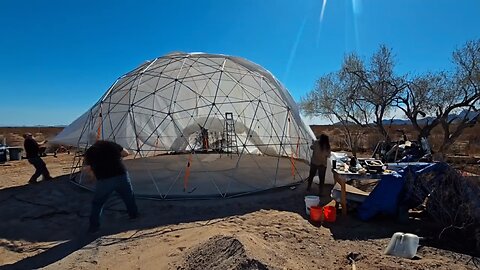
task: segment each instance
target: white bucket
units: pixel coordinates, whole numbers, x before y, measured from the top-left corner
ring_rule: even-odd
[[[392,237],[389,244],[385,250],[385,254],[390,255],[406,258],[412,259],[416,254],[419,243],[419,238],[417,235],[408,233],[396,232]]]
[[[310,213],[310,207],[313,206],[318,206],[320,201],[320,200],[319,196],[305,196],[305,199],[306,213],[309,217]]]

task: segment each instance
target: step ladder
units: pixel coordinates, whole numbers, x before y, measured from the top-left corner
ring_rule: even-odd
[[[235,123],[233,117],[233,113],[231,112],[226,112],[225,115],[225,141],[226,145],[225,149],[227,153],[231,155],[234,153],[238,155],[239,154],[237,142],[237,137],[235,131]]]

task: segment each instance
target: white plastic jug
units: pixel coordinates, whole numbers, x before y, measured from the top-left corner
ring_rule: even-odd
[[[396,232],[392,237],[385,251],[385,255],[391,255],[410,259],[415,257],[417,250],[419,242],[419,238],[417,235],[408,233]]]
[[[305,196],[305,200],[306,212],[307,216],[310,216],[310,207],[313,206],[318,206],[320,201],[320,200],[319,196],[314,196],[308,195],[310,196]]]

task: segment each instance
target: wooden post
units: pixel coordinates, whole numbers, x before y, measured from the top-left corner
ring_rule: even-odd
[[[340,183],[341,187],[341,198],[342,212],[342,216],[347,216],[347,209],[346,192],[346,186],[345,181],[343,178]]]
[[[342,216],[347,216],[347,210],[346,191],[346,183],[345,179],[338,174],[335,170],[332,170],[334,177],[335,181],[340,184],[341,190],[341,200],[342,212]]]

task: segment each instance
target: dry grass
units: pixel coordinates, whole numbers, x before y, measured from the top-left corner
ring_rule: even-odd
[[[475,126],[475,127],[466,129],[457,141],[453,144],[448,153],[450,155],[455,155],[480,156],[480,123]],[[318,135],[322,133],[329,135],[333,149],[346,149],[346,145],[343,138],[341,127],[329,125],[312,125],[311,127],[315,134]],[[366,128],[365,135],[361,141],[361,145],[360,149],[367,153],[371,153],[378,142],[383,139],[377,130],[373,128]],[[402,134],[396,130],[403,130],[409,140],[417,140],[418,133],[414,130],[412,126],[406,125],[397,125],[388,127],[388,131],[393,141],[402,139]],[[434,151],[439,149],[443,142],[443,132],[441,128],[437,127],[433,131],[429,139],[429,141]]]
[[[63,127],[0,127],[0,143],[5,139],[8,146],[23,146],[23,139],[22,135],[27,132],[32,133],[38,141],[49,140],[62,131]],[[477,124],[475,127],[467,129],[464,132],[451,148],[448,154],[458,156],[480,156],[480,124]],[[323,125],[314,125],[310,126],[316,135],[323,133],[327,134],[330,138],[333,151],[348,150],[341,126]],[[382,140],[382,137],[375,128],[367,128],[360,131],[364,133],[360,142],[360,155],[370,155],[378,142]],[[412,126],[404,125],[398,126],[391,126],[387,129],[393,140],[397,140],[401,139],[402,134],[396,130],[402,129],[410,140],[416,140],[417,134]],[[438,150],[443,141],[443,134],[441,128],[435,128],[429,140],[433,150]]]

